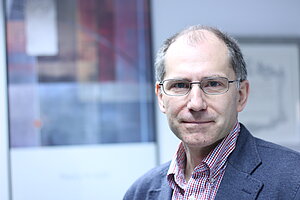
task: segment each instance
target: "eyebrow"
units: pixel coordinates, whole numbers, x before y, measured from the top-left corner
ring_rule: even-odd
[[[224,75],[214,74],[216,75],[206,76],[201,78],[201,80],[204,79],[211,78],[226,77],[226,78],[228,77]],[[179,80],[192,81],[192,80],[188,78],[179,77],[175,77],[173,78],[169,78],[167,79]]]

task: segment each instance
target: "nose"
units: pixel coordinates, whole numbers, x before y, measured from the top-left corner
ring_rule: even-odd
[[[205,99],[205,95],[201,88],[199,84],[197,84],[190,86],[192,87],[191,90],[188,95],[189,100],[187,104],[187,108],[190,110],[197,111],[205,110],[207,108],[207,104]]]

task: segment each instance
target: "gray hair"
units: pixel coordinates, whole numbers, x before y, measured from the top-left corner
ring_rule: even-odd
[[[165,41],[159,50],[156,57],[155,62],[155,70],[156,80],[159,82],[163,81],[165,74],[165,59],[167,51],[171,44],[176,41],[176,39],[181,36],[189,34],[190,36],[191,42],[197,44],[197,43],[202,35],[199,31],[204,30],[211,32],[216,35],[217,38],[224,42],[228,49],[231,62],[231,66],[233,69],[238,80],[242,81],[247,79],[247,71],[245,62],[242,53],[236,40],[227,34],[223,32],[218,29],[206,26],[195,25],[197,26],[192,26],[185,29],[179,32],[165,40]]]

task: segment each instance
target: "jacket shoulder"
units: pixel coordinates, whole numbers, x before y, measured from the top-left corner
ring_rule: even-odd
[[[160,188],[162,184],[163,181],[165,181],[167,172],[170,164],[170,162],[166,163],[152,169],[135,181],[127,191],[123,199],[126,200],[143,199],[147,199],[145,195],[147,195],[148,191],[156,190]]]
[[[257,146],[258,152],[263,160],[265,160],[272,161],[277,163],[277,165],[281,163],[281,164],[285,164],[287,162],[291,162],[295,164],[300,164],[300,153],[298,152],[283,146],[266,141],[263,140],[258,138],[255,138]],[[300,167],[299,170],[300,172]]]
[[[260,177],[266,185],[265,186],[265,190],[268,190],[270,194],[274,195],[274,198],[285,199],[297,199],[300,194],[300,153],[282,146],[259,139],[256,139],[257,144],[257,148],[262,161],[262,163],[259,169],[257,169],[257,174],[254,174],[257,178]]]
[[[237,141],[235,150],[233,151],[228,160],[228,164],[221,184],[219,189],[226,188],[226,192],[231,189],[236,190],[231,188],[238,188],[242,191],[250,191],[256,188],[258,188],[256,192],[250,193],[258,198],[256,199],[299,199],[300,193],[300,167],[300,153],[282,146],[254,137],[242,124],[241,126],[241,130]],[[224,192],[219,196],[224,197],[227,193]],[[258,184],[256,186],[249,184],[253,182]]]

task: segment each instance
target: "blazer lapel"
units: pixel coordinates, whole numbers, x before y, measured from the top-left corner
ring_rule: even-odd
[[[241,129],[239,137],[237,141],[236,148],[233,152],[228,159],[228,161],[224,176],[221,183],[216,196],[215,200],[234,199],[242,199],[248,200],[255,199],[263,186],[263,183],[251,176],[251,175],[256,168],[261,164],[261,160],[258,153],[255,141],[253,137],[241,123]]]
[[[215,199],[218,200],[235,199],[252,200],[256,199],[257,196],[263,185],[263,183],[262,182],[258,180],[253,178],[246,173],[244,173],[236,169],[232,166],[228,165],[226,169],[226,172],[219,188]]]

